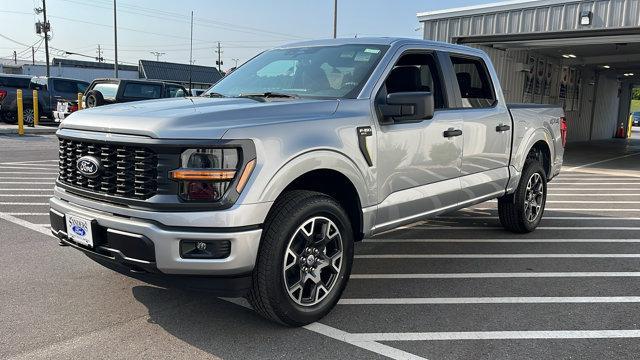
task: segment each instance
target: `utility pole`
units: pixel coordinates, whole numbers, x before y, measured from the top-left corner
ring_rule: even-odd
[[[14,63],[15,64],[17,65],[17,52],[15,51],[13,51]]]
[[[114,0],[113,3],[113,8],[114,30],[114,49],[115,53],[114,62],[114,74],[115,78],[118,78],[118,60],[117,39],[117,17],[116,4],[116,0]]]
[[[50,30],[50,25],[47,20],[46,5],[46,0],[42,0],[42,8],[35,8],[36,15],[37,14],[43,13],[43,21],[41,24],[40,22],[36,23],[36,33],[38,34],[43,33],[44,35],[45,48],[46,62],[46,71],[47,77],[50,76],[49,48],[48,44],[49,38],[48,33]]]
[[[334,0],[334,9],[333,28],[333,37],[334,39],[337,38],[337,12],[338,12],[337,8],[338,4],[338,0]]]
[[[218,56],[218,61],[217,59],[216,64],[218,66],[218,70],[221,74],[221,65],[223,65],[223,63],[221,60],[221,55],[223,51],[221,49],[221,45],[219,41],[217,44],[217,50],[214,52],[216,52]]]
[[[35,65],[35,50],[33,46],[31,47],[32,53],[32,65]]]
[[[104,60],[103,56],[102,55],[102,51],[101,46],[99,43],[97,46],[97,53],[98,55],[96,59],[99,62],[103,62]]]
[[[162,52],[151,51],[150,53],[154,55],[155,57],[156,55],[156,61],[159,61],[160,56],[164,55],[166,53]]]
[[[191,17],[190,38],[190,50],[189,71],[189,92],[191,92],[192,88],[192,74],[193,56],[192,58],[193,52],[192,53],[193,47],[193,9],[191,12]]]

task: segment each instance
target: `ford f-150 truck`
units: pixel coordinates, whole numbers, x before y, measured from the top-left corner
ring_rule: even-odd
[[[62,122],[59,131],[59,175],[50,204],[51,228],[62,244],[81,250],[94,260],[124,274],[155,283],[202,288],[228,296],[245,296],[260,315],[296,327],[318,320],[335,306],[349,279],[356,242],[386,230],[497,198],[497,210],[503,227],[517,233],[533,232],[543,216],[548,182],[559,173],[563,159],[565,132],[562,108],[551,106],[506,104],[495,71],[487,55],[479,49],[414,39],[371,38],[317,41],[292,44],[261,53],[215,84],[202,96],[110,105],[74,113]]]

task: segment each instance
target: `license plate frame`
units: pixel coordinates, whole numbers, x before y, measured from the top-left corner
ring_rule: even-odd
[[[94,248],[93,230],[93,226],[94,220],[72,214],[65,214],[65,218],[67,233],[68,238],[76,243],[90,248]]]

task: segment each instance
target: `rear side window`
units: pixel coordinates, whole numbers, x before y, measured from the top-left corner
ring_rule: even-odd
[[[118,88],[118,84],[114,83],[99,83],[95,84],[92,90],[93,90],[97,91],[101,93],[104,99],[110,99],[112,100],[116,98],[116,96]]]
[[[463,57],[453,55],[451,59],[460,91],[462,102],[462,107],[467,108],[488,108],[494,105],[496,100],[490,78],[485,64],[483,60],[476,58]]]
[[[0,77],[0,86],[18,88],[29,88],[29,87],[31,80],[30,78],[24,78],[4,77]]]
[[[187,95],[186,94],[182,87],[176,86],[167,86],[166,88],[166,92],[165,97],[170,97],[168,98],[177,97],[184,97]]]
[[[73,81],[65,80],[53,80],[53,84],[55,91],[66,93],[77,93],[78,91],[77,83]]]
[[[161,98],[162,87],[159,85],[152,84],[132,83],[126,83],[124,91],[123,96],[130,98],[152,99]]]

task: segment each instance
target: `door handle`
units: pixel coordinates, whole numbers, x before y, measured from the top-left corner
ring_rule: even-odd
[[[443,132],[443,136],[447,138],[460,136],[464,133],[461,131],[463,130],[450,128],[450,129],[447,130]]]
[[[499,132],[504,132],[510,130],[510,126],[508,125],[501,124],[497,126],[496,127],[496,131]]]

